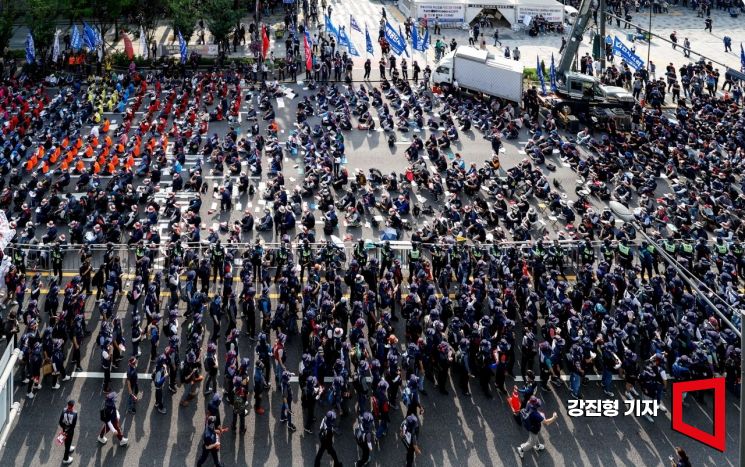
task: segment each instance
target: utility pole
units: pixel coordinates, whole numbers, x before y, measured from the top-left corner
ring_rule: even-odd
[[[605,0],[600,0],[599,7],[600,11],[599,18],[599,24],[600,46],[601,49],[600,54],[601,71],[604,71],[605,67],[605,62],[606,58],[605,49],[606,45],[605,41],[606,33],[606,4]]]
[[[648,48],[647,61],[646,66],[648,74],[650,73],[650,58],[651,50],[652,28],[652,21],[653,7],[650,1],[649,6],[649,22],[647,31],[648,33]]]

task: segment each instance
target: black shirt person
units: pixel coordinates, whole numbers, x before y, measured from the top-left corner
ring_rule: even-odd
[[[334,411],[328,411],[321,424],[319,433],[320,441],[319,449],[315,458],[314,467],[320,467],[324,452],[328,452],[334,462],[334,467],[340,467],[343,465],[339,460],[333,444],[334,430],[336,419],[336,415]]]
[[[201,455],[197,463],[198,467],[203,465],[207,458],[211,455],[215,466],[222,467],[222,465],[219,460],[219,455],[220,443],[219,436],[222,431],[215,428],[216,419],[213,415],[207,418],[207,425],[203,433],[203,447]]]
[[[63,458],[63,464],[69,464],[73,462],[71,455],[74,451],[76,447],[72,445],[72,442],[78,418],[78,413],[74,410],[75,400],[69,400],[66,407],[61,414],[58,423],[65,436],[64,447],[65,445],[65,450]]]

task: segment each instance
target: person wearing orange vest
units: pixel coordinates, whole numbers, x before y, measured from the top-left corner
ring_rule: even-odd
[[[93,165],[93,172],[94,174],[98,174],[100,172],[101,168],[101,166],[98,161],[95,161]]]
[[[81,173],[84,170],[85,166],[82,160],[83,159],[78,159],[75,165],[75,170],[77,173]]]
[[[93,149],[91,145],[87,145],[85,152],[85,156],[86,158],[90,158],[93,157]]]
[[[110,123],[109,119],[105,119],[102,126],[102,132],[107,134],[110,128]]]
[[[26,168],[27,172],[32,172],[37,163],[37,158],[34,154],[27,162],[26,164]]]

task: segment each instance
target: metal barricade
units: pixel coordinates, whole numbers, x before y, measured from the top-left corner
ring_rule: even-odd
[[[6,250],[6,254],[13,255],[14,249],[21,249],[26,255],[26,271],[52,272],[49,246],[34,244],[11,244]],[[581,264],[580,249],[585,241],[569,240],[560,240],[559,245],[563,248],[565,270],[576,272]],[[113,250],[120,260],[122,269],[125,273],[134,271],[137,260],[135,250],[132,245],[122,244],[113,244]],[[64,254],[63,271],[68,273],[80,271],[80,252],[83,245],[63,245]],[[412,241],[405,240],[389,241],[394,257],[399,260],[403,269],[408,269],[409,252],[412,248]],[[503,241],[498,243],[485,243],[480,245],[481,248],[494,248],[498,257],[501,249],[512,248],[520,251],[535,247],[534,241],[518,242]],[[88,245],[94,268],[102,262],[107,246],[104,244]],[[234,258],[239,258],[254,247],[254,242],[222,244],[236,252]],[[380,259],[380,251],[384,241],[374,241],[367,239],[365,243],[368,254]],[[187,248],[196,248],[202,255],[208,253],[211,243],[201,242],[197,244],[181,243]],[[348,262],[353,258],[354,242],[345,242],[343,248]],[[279,250],[280,243],[273,242],[261,243],[265,251]],[[166,244],[160,244],[157,249],[156,258],[164,258],[168,254]],[[590,243],[594,250],[596,259],[600,257],[601,241],[594,241]],[[310,245],[316,253],[325,247],[326,243],[317,242]],[[421,248],[427,258],[429,251],[435,244],[422,243]],[[163,269],[165,261],[157,261],[152,267],[155,271]],[[459,243],[459,248],[469,248],[474,247],[470,242]],[[298,252],[299,245],[292,242],[291,247],[294,254]],[[639,247],[640,241],[630,242],[630,246]],[[545,248],[549,248],[552,244],[546,243]],[[41,259],[46,254],[46,260]]]

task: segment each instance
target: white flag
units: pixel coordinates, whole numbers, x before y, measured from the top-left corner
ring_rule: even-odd
[[[52,52],[52,60],[53,62],[57,62],[59,56],[60,50],[59,35],[60,37],[60,30],[57,30],[55,34],[54,42]]]
[[[139,37],[141,55],[144,59],[148,59],[149,51],[146,38],[145,32],[143,27],[141,24],[140,29],[140,39]]]
[[[4,250],[14,237],[16,232],[15,230],[11,228],[8,221],[4,211],[0,211],[0,251]]]

